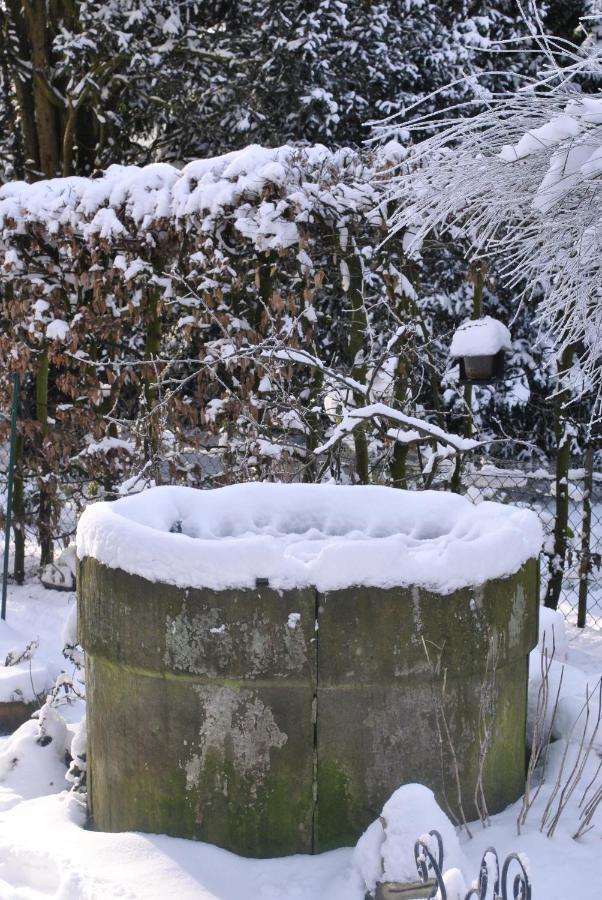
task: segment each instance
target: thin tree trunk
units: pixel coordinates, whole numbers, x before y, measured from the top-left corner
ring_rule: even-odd
[[[395,375],[394,398],[398,408],[403,409],[407,399],[410,380],[411,370],[415,363],[416,354],[411,341],[399,355]],[[407,489],[407,460],[409,449],[408,445],[395,440],[389,471],[393,487]],[[419,313],[412,299],[405,294],[402,289],[401,296],[397,304],[397,311],[401,321],[410,323],[419,317]],[[409,261],[405,265],[406,276],[414,289],[417,285],[418,277],[416,267]]]
[[[393,280],[385,275],[383,279],[383,284],[391,302],[397,307],[401,320],[416,324],[421,334],[424,343],[421,349],[428,371],[428,375],[431,392],[432,409],[436,414],[436,424],[443,428],[446,426],[441,412],[440,382],[434,358],[429,348],[430,335],[420,309],[415,299],[403,294],[401,303],[398,302],[398,288],[397,279]],[[412,260],[404,260],[403,271],[413,288],[417,293],[419,281],[417,266]],[[403,257],[403,250],[399,251]]]
[[[315,369],[312,375],[310,392],[308,399],[308,411],[306,418],[308,429],[306,436],[306,445],[307,463],[303,471],[303,481],[311,483],[316,480],[317,472],[316,461],[314,457],[314,450],[318,444],[319,434],[320,416],[319,412],[313,411],[323,385],[323,374],[319,369]]]
[[[408,445],[395,440],[390,468],[390,473],[393,487],[407,489],[407,467]],[[394,395],[396,401],[400,408],[403,408],[403,404],[406,399],[409,379],[408,366],[408,361],[404,357],[400,356],[397,368]]]
[[[549,578],[544,602],[546,607],[557,609],[562,587],[568,542],[568,520],[569,504],[568,475],[570,464],[570,439],[567,433],[567,418],[565,414],[565,405],[568,399],[568,392],[566,388],[560,390],[554,399],[554,432],[557,446],[555,488],[556,492],[556,501],[553,552],[548,562]],[[563,350],[559,362],[558,370],[559,385],[572,365],[574,346],[570,345]]]
[[[473,271],[473,306],[471,318],[474,320],[478,319],[482,316],[484,281],[484,274],[482,266],[478,264]],[[466,412],[464,423],[463,436],[468,439],[472,437],[474,426],[472,412],[472,404],[473,386],[470,384],[464,384],[464,404]],[[456,458],[451,480],[450,485],[451,492],[459,493],[461,488],[462,457],[458,454]]]
[[[78,112],[77,108],[71,102],[68,107],[62,139],[62,174],[64,178],[73,175],[73,166],[75,146],[74,145],[76,121]]]
[[[146,313],[145,359],[151,361],[159,357],[162,332],[159,304],[159,297],[157,289],[150,288]],[[148,416],[148,433],[146,453],[151,459],[155,459],[159,451],[161,441],[160,430],[160,420],[157,420],[153,414],[157,398],[157,390],[156,381],[157,373],[149,368],[148,373],[145,377],[145,388],[146,412]],[[160,481],[160,472],[155,471],[155,479]]]
[[[49,474],[47,466],[43,464],[45,449],[45,439],[48,432],[48,395],[49,363],[48,352],[45,348],[39,356],[36,377],[36,419],[40,426],[41,438],[41,475],[39,483],[38,531],[40,546],[40,561],[42,566],[49,564],[53,559],[53,548],[51,522],[52,506],[52,496],[45,476]]]
[[[476,320],[482,317],[484,278],[483,268],[479,265],[474,270],[473,279],[474,277],[472,320]],[[466,416],[464,424],[464,438],[472,438],[474,428],[472,412],[472,385],[467,383],[464,387],[464,400],[466,411]]]
[[[261,302],[256,304],[254,320],[254,328],[258,333],[262,334],[262,320],[264,313],[269,310],[274,288],[274,255],[270,252],[260,254],[256,278]]]
[[[351,375],[353,379],[361,383],[365,383],[366,373],[366,368],[364,360],[364,344],[367,325],[367,321],[362,289],[363,283],[363,277],[360,259],[354,252],[345,257],[349,272],[349,287],[348,291],[351,304],[351,326],[348,350],[351,367]],[[362,484],[368,484],[370,479],[369,472],[369,457],[367,437],[364,427],[360,425],[355,428],[353,433],[355,452],[356,474],[357,480]],[[353,398],[356,405],[361,406],[364,401],[363,395],[356,393]]]
[[[22,471],[23,451],[23,435],[18,433],[15,451],[15,470],[13,486],[13,522],[14,544],[14,580],[19,585],[24,583],[25,557],[25,543],[24,520],[25,515],[24,498],[24,484]]]
[[[356,476],[360,484],[369,484],[370,480],[369,471],[369,455],[367,438],[364,426],[358,426],[354,431],[354,442],[356,469]]]
[[[579,591],[577,627],[584,628],[586,624],[588,588],[588,577],[590,569],[591,523],[591,505],[593,481],[594,447],[590,441],[586,449],[584,466],[583,501],[581,539],[579,574]]]

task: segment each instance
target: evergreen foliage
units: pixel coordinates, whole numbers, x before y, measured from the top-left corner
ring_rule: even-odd
[[[499,88],[533,65],[529,56],[501,56],[493,51],[499,42],[528,34],[513,1],[427,0],[245,0],[235,3],[194,0],[59,0],[55,2],[8,0],[0,9],[0,123],[0,156],[5,180],[88,173],[116,162],[144,164],[159,159],[181,161],[205,155],[214,155],[255,142],[274,147],[289,141],[357,146],[369,136],[366,122],[405,111],[435,90],[437,106],[470,98],[475,85],[464,76],[489,72],[486,87]]]

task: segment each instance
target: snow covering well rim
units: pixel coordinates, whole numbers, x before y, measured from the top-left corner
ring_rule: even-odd
[[[414,492],[379,486],[356,486],[250,483],[205,490],[165,485],[117,501],[92,504],[81,516],[77,532],[78,558],[93,557],[104,565],[157,582],[208,589],[253,588],[257,579],[267,579],[274,589],[314,586],[323,592],[358,585],[384,588],[415,585],[445,594],[463,587],[477,586],[491,579],[512,575],[541,549],[542,531],[538,516],[529,510],[491,502],[475,504],[455,494],[434,491]]]

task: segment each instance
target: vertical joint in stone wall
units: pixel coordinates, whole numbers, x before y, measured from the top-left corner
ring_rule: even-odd
[[[315,590],[314,619],[315,663],[314,693],[312,703],[313,735],[313,777],[312,788],[313,792],[312,801],[313,805],[311,831],[311,852],[316,853],[316,834],[318,799],[318,695],[319,673],[319,619],[320,597],[319,592]]]

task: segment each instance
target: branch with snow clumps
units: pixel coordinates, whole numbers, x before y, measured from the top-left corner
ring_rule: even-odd
[[[577,349],[580,378],[574,396],[594,394],[598,414],[602,413],[602,318],[601,261],[602,233],[599,226],[599,210],[602,193],[602,95],[575,96],[572,83],[577,76],[602,74],[597,52],[567,45],[563,50],[570,62],[562,69],[552,57],[545,90],[522,89],[492,97],[483,110],[469,117],[461,117],[455,109],[420,118],[409,124],[410,133],[431,128],[432,135],[411,149],[397,175],[391,199],[398,201],[390,224],[392,233],[408,235],[407,250],[417,256],[428,233],[446,233],[466,241],[472,259],[492,258],[506,284],[517,291],[517,302],[534,302],[540,341],[551,340],[558,354],[571,345]],[[379,134],[387,133],[383,123]]]

